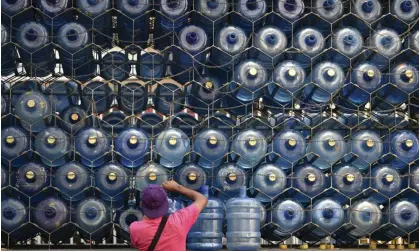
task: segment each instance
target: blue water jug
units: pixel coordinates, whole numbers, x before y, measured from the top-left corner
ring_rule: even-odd
[[[332,47],[336,49],[339,53],[333,53],[329,60],[337,64],[341,67],[345,69],[350,66],[350,62],[347,58],[351,59],[361,53],[364,48],[364,40],[362,35],[357,29],[350,27],[345,27],[347,28],[342,28],[333,32],[333,35],[331,41]]]
[[[146,161],[148,152],[150,151],[150,142],[147,133],[140,129],[132,128],[128,128],[119,134],[115,139],[114,145],[115,149],[114,149],[118,154],[120,163],[126,167],[131,168],[136,168],[142,165]]]
[[[308,164],[304,164],[295,168],[294,173],[294,182],[293,186],[297,189],[304,194],[296,193],[294,199],[302,203],[310,202],[310,197],[314,197],[321,193],[328,185],[328,179],[322,171],[322,170],[312,165]]]
[[[347,226],[348,230],[344,232],[346,236],[339,237],[343,240],[348,237],[352,242],[356,239],[370,234],[380,227],[382,222],[383,216],[382,212],[379,206],[375,203],[371,201],[367,200],[359,200],[352,204],[347,213],[346,217],[347,223],[351,224]]]
[[[54,72],[55,68],[55,56],[52,47],[50,43],[50,34],[44,26],[36,22],[26,22],[19,28],[15,32],[14,38],[16,43],[19,44],[19,54],[27,75],[34,77],[45,77],[49,75]]]
[[[272,164],[263,164],[253,173],[250,184],[252,184],[252,188],[251,191],[255,197],[255,198],[264,203],[270,202],[283,192],[286,187],[288,180],[286,175],[284,171],[279,166]]]
[[[208,203],[204,209],[199,215],[198,219],[192,227],[188,234],[187,239],[187,247],[189,250],[206,251],[214,251],[221,250],[223,246],[222,242],[223,234],[223,229],[224,211],[225,211],[223,202],[217,198],[209,197],[208,186],[202,186],[201,193],[208,199]]]
[[[170,198],[169,196],[168,201],[168,214],[172,214],[184,208],[185,208],[184,202],[176,198]]]
[[[11,43],[10,31],[7,27],[2,24],[1,27],[1,46],[2,50],[1,59],[1,75],[3,76],[7,76],[12,74],[16,71],[17,65],[16,58],[17,60],[17,54],[15,46]]]
[[[354,133],[351,138],[350,143],[348,140],[348,147],[355,156],[347,155],[344,158],[345,161],[362,171],[368,169],[370,164],[378,160],[382,156],[383,152],[383,143],[380,137],[376,132],[369,130],[361,130]]]
[[[230,7],[230,2],[226,0],[212,0],[208,1],[204,0],[196,0],[194,3],[195,12],[193,13],[192,22],[203,29],[209,37],[214,37],[214,33],[221,29],[223,25],[225,25],[227,17],[228,17],[227,13]]]
[[[169,128],[160,133],[156,139],[154,143],[155,151],[159,160],[158,163],[168,168],[174,168],[182,164],[186,154],[190,151],[190,141],[188,136],[182,131],[176,128]]]
[[[329,102],[340,89],[344,85],[346,78],[345,74],[341,67],[335,63],[330,61],[328,62],[323,62],[316,65],[311,73],[311,83],[307,85],[304,89],[304,94],[303,94],[305,98],[317,103],[322,103]]]
[[[73,202],[74,203],[82,200],[85,196],[83,192],[85,189],[91,186],[91,180],[90,171],[86,167],[81,164],[77,162],[69,162],[64,165],[57,168],[53,177],[53,182],[54,186],[58,188],[61,193],[61,196],[65,199]]]
[[[36,80],[27,80],[25,81],[18,81],[11,86],[10,87],[8,91],[9,94],[10,92],[10,101],[12,108],[16,103],[16,102],[21,95],[27,93],[27,92],[36,91],[43,92],[44,89],[42,85]]]
[[[150,184],[159,185],[160,185],[169,178],[169,174],[166,169],[162,166],[156,163],[151,161],[144,165],[136,172],[135,181],[135,188],[140,191],[141,191]]]
[[[304,28],[296,33],[293,42],[293,46],[302,53],[297,54],[294,59],[301,65],[303,69],[307,70],[311,68],[312,63],[310,58],[316,57],[318,55],[324,50],[325,46],[325,41],[323,35],[317,30],[313,28]]]
[[[201,132],[195,137],[194,142],[194,158],[197,163],[204,168],[209,169],[214,168],[220,166],[224,158],[228,152],[230,146],[229,139],[221,130],[208,128]]]
[[[100,128],[106,133],[110,135],[115,136],[120,133],[124,130],[129,127],[131,127],[130,122],[130,120],[126,118],[128,117],[124,112],[117,109],[110,109],[110,110],[102,114],[101,118],[102,119],[98,121],[100,125]]]
[[[101,69],[101,75],[104,79],[109,80],[113,80],[122,81],[129,77],[131,70],[131,66],[128,62],[128,55],[122,52],[118,51],[112,51],[103,56],[100,67]]]
[[[171,114],[175,114],[181,111],[183,107],[185,100],[183,90],[184,89],[173,83],[162,83],[157,86],[155,91],[156,95],[153,98],[153,102],[155,106],[156,110],[163,114],[167,115]]]
[[[419,63],[419,30],[411,34],[408,40],[409,48],[415,51],[409,54],[408,60],[417,67],[418,67]]]
[[[344,13],[344,7],[345,2],[341,0],[316,0],[313,7],[313,12],[317,14],[323,19],[324,19],[330,23],[332,23],[336,21],[342,17]],[[330,25],[327,26],[329,26],[328,30],[330,30]]]
[[[48,127],[40,132],[35,139],[35,149],[41,157],[41,161],[46,165],[53,167],[61,166],[69,161],[71,157],[72,153],[72,143],[70,139],[66,133],[61,129],[57,127]]]
[[[111,7],[112,1],[108,0],[76,0],[74,3],[78,10],[82,12],[85,15],[80,15],[80,23],[84,25],[88,31],[94,29],[93,43],[97,46],[103,49],[109,47],[111,43],[113,37],[112,30],[112,20],[111,13],[109,10]]]
[[[179,170],[178,169],[174,175],[175,176],[175,180],[181,185],[187,188],[198,191],[202,186],[207,184],[207,176],[206,172],[202,168],[197,165],[192,163],[184,164]],[[181,195],[180,199],[187,201],[189,199]]]
[[[357,16],[355,18],[351,19],[351,23],[353,23],[353,27],[355,27],[361,32],[363,36],[369,36],[370,32],[370,28],[365,23],[369,24],[369,25],[373,23],[377,20],[382,17],[382,11],[383,7],[380,2],[380,0],[356,0],[350,3],[352,4],[351,12]]]
[[[311,209],[311,222],[317,226],[310,234],[315,236],[315,238],[320,239],[328,236],[334,232],[344,224],[345,219],[345,215],[342,206],[339,202],[334,200],[330,198],[323,198],[314,203]]]
[[[380,194],[376,193],[372,194],[369,198],[374,201],[378,203],[382,203],[388,201],[388,199],[393,197],[401,191],[403,184],[403,177],[401,177],[398,171],[394,169],[389,165],[379,165],[372,168],[371,173],[371,188],[379,192]]]
[[[398,158],[394,158],[394,156],[386,156],[383,159],[383,163],[387,163],[391,164],[392,168],[394,168],[401,171],[408,167],[411,162],[418,158],[419,154],[419,144],[417,136],[412,131],[406,130],[398,130],[391,133],[388,138],[389,144],[384,144],[384,150],[383,154],[391,153]]]
[[[411,188],[419,192],[419,166],[412,166],[410,170],[410,181],[409,183]]]
[[[298,131],[290,129],[286,129],[279,132],[274,136],[272,144],[272,153],[268,155],[269,161],[274,163],[288,173],[291,169],[293,165],[301,159],[306,153],[306,145],[304,136]],[[271,147],[268,148],[271,149]]]
[[[189,6],[188,0],[159,0],[157,8],[160,12],[156,17],[155,25],[156,29],[155,28],[153,39],[158,50],[162,50],[168,46],[173,44],[174,33],[178,32],[187,24],[188,16],[187,18],[188,4]]]
[[[247,43],[247,37],[243,30],[237,27],[233,26],[227,26],[220,30],[215,40],[215,47],[211,50],[210,61],[214,66],[217,66],[225,70],[231,70],[235,65],[239,63],[241,59],[245,55],[242,55],[246,47]]]
[[[37,232],[33,225],[27,224],[29,220],[29,210],[28,206],[24,204],[24,202],[19,199],[8,197],[10,198],[4,198],[1,202],[1,223],[1,230],[9,234],[7,235],[12,239],[18,241],[20,240],[25,241],[36,236]],[[3,6],[3,0],[2,3]]]
[[[147,52],[146,50],[146,52],[140,55],[138,59],[138,61],[136,65],[136,72],[139,78],[147,82],[153,80],[160,80],[166,72],[166,67],[165,60],[162,54],[161,54],[156,51],[151,51]]]
[[[390,206],[384,209],[386,213],[384,216],[384,222],[388,222],[392,223],[385,227],[383,232],[388,239],[391,240],[401,236],[405,236],[406,234],[414,231],[417,227],[419,223],[419,208],[415,203],[410,201],[406,199],[401,199],[391,203]]]
[[[31,159],[32,155],[32,151],[29,151],[31,147],[30,139],[28,133],[20,127],[8,127],[6,128],[2,128],[1,133],[1,141],[2,139],[1,148],[1,158],[2,162],[6,165],[10,165],[13,167],[19,167],[21,166]]]
[[[110,162],[101,167],[95,172],[94,181],[94,185],[98,188],[100,192],[100,196],[103,200],[107,202],[114,208],[122,208],[124,204],[124,191],[129,185],[129,178],[128,174],[122,166],[114,162]]]
[[[102,130],[94,128],[86,128],[77,133],[75,140],[75,149],[76,153],[80,156],[80,160],[83,165],[94,168],[100,166],[105,163],[109,158],[110,144],[110,140],[109,136],[105,134]]]
[[[65,82],[63,81],[54,81],[46,88],[44,93],[49,97],[51,103],[52,111],[60,113],[64,110],[70,106],[76,105],[79,103],[80,99],[79,95],[78,86],[76,82],[70,81]]]
[[[273,15],[271,22],[281,30],[289,37],[292,32],[292,23],[298,19],[302,16],[305,10],[305,5],[303,0],[275,0],[273,3],[273,8],[274,12],[279,14],[279,16]]]
[[[59,121],[60,123],[60,127],[68,133],[72,135],[79,133],[77,132],[84,128],[88,125],[87,112],[78,106],[71,106],[61,112],[60,115],[61,120]]]
[[[74,22],[70,22],[61,27],[57,34],[56,41],[59,47],[58,50],[60,54],[60,58],[64,75],[81,81],[87,80],[93,77],[96,71],[97,66],[93,61],[93,55],[91,46],[89,46],[91,39],[90,32],[81,24]]]
[[[1,12],[10,17],[15,15],[21,12],[31,4],[30,1],[26,0],[11,0],[13,1],[6,0],[2,0],[1,3]]]
[[[41,232],[41,235],[45,236],[50,241],[54,243],[58,243],[61,241],[66,241],[73,237],[74,231],[73,226],[69,224],[70,220],[70,209],[66,203],[62,200],[57,198],[49,197],[39,202],[32,210],[31,218],[37,226],[41,229],[47,233]]]
[[[372,97],[372,93],[376,91],[381,85],[382,81],[382,73],[375,65],[368,62],[358,64],[351,73],[351,84],[347,84],[342,88],[341,95],[346,99],[352,103],[359,106],[367,102],[371,102]]]
[[[112,218],[112,212],[105,202],[99,199],[93,197],[89,197],[81,201],[77,206],[74,211],[73,218],[78,230],[81,237],[86,240],[94,240],[98,241],[100,240],[111,232],[112,226],[111,222]]]
[[[72,12],[68,10],[71,6],[72,1],[64,0],[37,0],[36,7],[42,12],[41,19],[42,22],[50,31],[52,28],[53,32],[57,32],[62,26],[66,24],[68,20],[72,19]]]
[[[395,56],[401,51],[402,47],[401,40],[397,32],[391,29],[386,28],[382,28],[375,31],[369,39],[368,37],[368,44],[374,51],[366,51],[364,56],[369,60],[381,70],[385,69],[389,67],[389,60]]]
[[[154,109],[150,109],[146,111],[145,111],[140,115],[139,116],[139,123],[138,127],[146,132],[147,132],[150,137],[154,137],[164,130],[164,121],[165,117],[161,114],[157,113]]]
[[[135,82],[131,82],[120,86],[118,93],[118,104],[121,109],[128,114],[136,114],[144,110],[145,110],[148,100],[148,95],[147,88],[141,84]]]
[[[204,52],[207,46],[207,35],[203,29],[194,25],[190,25],[185,27],[177,34],[177,38],[176,42],[178,43],[180,48],[175,47],[173,53],[173,63],[171,68],[174,79],[180,83],[184,84],[194,79],[193,75],[194,70],[199,70],[203,68],[203,64],[206,59],[206,53]]]
[[[262,27],[264,21],[263,17],[267,11],[268,5],[265,0],[258,1],[254,0],[239,0],[234,2],[234,10],[238,15],[234,16],[231,20],[232,24],[242,29],[248,35],[258,30]]]
[[[257,99],[261,96],[263,88],[267,82],[268,75],[266,69],[258,62],[251,60],[240,63],[237,67],[233,78],[233,82],[229,83],[229,88],[230,92],[232,92],[234,97],[240,101],[245,102],[249,102]]]
[[[364,179],[360,170],[354,166],[347,164],[348,165],[342,164],[337,167],[334,171],[332,177],[332,186],[345,196],[349,198],[355,197],[357,195],[366,187],[366,183],[367,179]],[[348,199],[344,198],[345,202]]]
[[[32,196],[36,194],[49,184],[49,174],[46,167],[39,163],[29,162],[19,168],[16,174],[16,187],[18,187],[20,191],[24,193],[29,196]]]
[[[140,208],[134,207],[134,205],[129,205],[131,206],[127,209],[123,211],[117,212],[117,215],[115,221],[118,224],[119,228],[115,229],[118,231],[118,235],[124,239],[125,240],[130,241],[130,226],[133,222],[140,221],[142,220],[144,216],[143,213]]]
[[[249,52],[249,58],[259,62],[265,69],[269,72],[276,66],[281,59],[280,54],[287,48],[288,44],[287,38],[285,34],[281,30],[274,26],[265,26],[258,30],[254,37],[253,45],[255,49],[251,49]]]
[[[225,200],[229,198],[238,196],[241,187],[247,185],[247,175],[245,171],[237,166],[236,164],[232,163],[226,163],[219,167],[215,173],[214,180],[214,187],[220,190],[219,197]]]
[[[114,94],[108,83],[101,82],[97,81],[93,81],[84,86],[82,90],[82,97],[81,102],[86,111],[96,113],[103,113],[108,110],[111,106],[114,98]]]
[[[260,228],[260,202],[257,200],[252,198],[248,198],[246,194],[246,187],[242,186],[240,189],[240,193],[239,197],[230,199],[226,204],[227,234],[226,232],[227,244],[227,249],[234,251],[234,250],[247,251],[259,250],[261,237]]]
[[[330,169],[331,165],[339,160],[348,152],[347,145],[342,135],[338,131],[330,130],[324,130],[315,134],[311,140],[308,144],[307,148],[307,152],[314,153],[314,155],[310,155],[306,158],[310,163],[318,167],[323,170]]]
[[[46,128],[47,125],[51,118],[48,116],[51,115],[51,106],[49,101],[47,97],[41,93],[37,91],[23,93],[16,101],[15,106],[15,113],[19,118],[21,122],[23,128],[31,132],[36,133],[41,131]]]
[[[419,4],[417,0],[394,0],[396,1],[392,1],[390,9],[391,13],[395,15],[398,19],[391,19],[391,21],[386,23],[387,26],[392,28],[396,30],[397,32],[401,34],[405,32],[406,32],[406,24],[409,24],[416,20],[419,16]]]
[[[120,47],[124,48],[128,46],[137,45],[143,48],[145,48],[149,39],[149,23],[150,13],[148,12],[152,6],[151,1],[147,0],[122,0],[115,2],[116,8],[119,11],[117,15],[118,21],[118,39]]]
[[[266,88],[266,97],[272,99],[276,102],[283,105],[287,105],[293,101],[293,99],[299,98],[301,92],[305,82],[306,78],[306,74],[304,70],[297,62],[293,61],[283,61],[275,67],[271,81]]]
[[[247,169],[252,168],[259,164],[263,157],[264,158],[267,151],[267,141],[263,134],[260,131],[252,129],[248,129],[243,131],[242,131],[237,134],[231,146],[230,152],[231,152],[230,156],[237,164],[239,167]]]

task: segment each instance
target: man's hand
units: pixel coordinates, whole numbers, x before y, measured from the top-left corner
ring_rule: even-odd
[[[169,181],[164,181],[162,185],[165,190],[169,192],[179,192],[181,190],[182,186],[177,183],[178,182],[171,180],[167,180]]]

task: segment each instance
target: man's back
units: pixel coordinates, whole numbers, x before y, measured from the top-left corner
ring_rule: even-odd
[[[192,226],[196,221],[199,215],[199,210],[195,204],[193,204],[175,213],[170,215],[160,238],[156,246],[155,251],[186,251],[186,238],[189,231]],[[147,251],[153,239],[161,221],[162,217],[158,218],[152,219],[147,218],[140,221],[135,222],[131,224],[130,229],[131,241],[132,245],[142,251]]]

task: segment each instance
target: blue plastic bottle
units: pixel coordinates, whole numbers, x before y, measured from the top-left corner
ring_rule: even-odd
[[[245,186],[247,183],[247,175],[245,171],[237,166],[236,164],[232,163],[226,163],[220,167],[213,173],[215,174],[213,183],[215,188],[219,190],[219,197],[226,201],[226,199],[238,196],[241,186]]]
[[[56,42],[59,46],[60,60],[61,61],[64,75],[81,81],[87,80],[93,77],[96,71],[96,65],[93,61],[92,47],[88,45],[91,43],[91,36],[89,30],[81,24],[74,22],[70,22],[61,27],[57,34]]]
[[[330,23],[333,23],[341,18],[344,14],[345,2],[341,0],[316,0],[313,4],[313,12],[317,14],[323,19],[324,19]],[[322,30],[330,31],[330,26],[329,24],[324,27],[316,27],[321,29]]]
[[[159,164],[160,164],[168,168],[174,168],[182,164],[186,154],[190,151],[190,141],[188,136],[182,131],[176,128],[169,128],[160,133],[155,140],[154,145],[154,149],[157,156]]]
[[[370,234],[380,227],[382,223],[383,215],[379,206],[375,203],[371,201],[367,200],[359,200],[352,204],[347,212],[346,219],[347,223],[351,223],[347,227],[346,236],[341,236],[342,241],[346,238],[352,242],[356,239]],[[342,229],[345,230],[346,228]]]
[[[324,50],[326,44],[323,35],[317,30],[313,28],[305,28],[297,32],[293,40],[293,45],[300,53],[295,56],[295,60],[302,66],[302,68],[306,70],[311,68],[312,63],[310,58],[316,57],[318,55]]]
[[[345,69],[350,66],[350,62],[347,58],[351,59],[355,57],[363,51],[364,47],[364,39],[360,32],[356,29],[351,27],[342,28],[337,30],[333,32],[331,43],[332,43],[332,47],[336,49],[340,53],[333,53],[332,57],[328,59],[337,64],[341,67]]]
[[[392,168],[396,169],[401,171],[408,167],[409,164],[419,157],[419,144],[417,136],[412,131],[406,130],[399,130],[392,132],[388,138],[389,144],[384,144],[384,150],[383,154],[391,153],[397,157],[395,158],[392,156],[386,156],[382,162],[391,164]]]
[[[242,102],[249,102],[258,99],[262,95],[263,87],[267,84],[268,75],[266,70],[258,61],[249,60],[241,63],[236,67],[233,79],[234,82],[229,83],[228,87],[231,93],[232,92],[235,98]]]
[[[118,20],[118,38],[121,49],[128,46],[137,45],[145,48],[149,39],[149,22],[150,12],[149,12],[151,5],[154,2],[147,0],[121,0],[115,2],[116,6],[116,9],[120,11],[117,16]]]
[[[2,50],[1,57],[1,75],[3,76],[7,76],[13,74],[16,70],[17,64],[16,60],[17,58],[17,54],[15,46],[11,43],[11,41],[10,32],[8,28],[2,24],[1,27],[1,46]]]
[[[214,47],[211,51],[210,57],[210,61],[213,65],[221,68],[225,70],[230,70],[236,66],[244,56],[243,53],[246,47],[248,42],[247,37],[243,30],[237,27],[233,26],[227,26],[220,30],[215,41],[215,45],[218,49]]]
[[[137,62],[136,67],[136,72],[139,78],[146,82],[154,80],[159,80],[163,77],[166,72],[166,67],[165,60],[162,54],[158,53],[157,51],[153,51],[149,52],[146,51],[146,52],[140,55]]]
[[[402,184],[403,180],[398,171],[394,169],[389,165],[379,165],[371,169],[371,187],[381,194],[376,193],[372,194],[369,198],[377,203],[381,203],[385,202],[390,198],[391,198],[400,192],[402,188]]]
[[[207,197],[208,202],[204,210],[200,214],[197,220],[189,232],[187,238],[187,247],[189,250],[206,251],[214,251],[221,250],[223,246],[222,241],[223,234],[224,206],[223,202],[217,198],[209,197],[208,186],[202,186],[201,193]]]
[[[153,102],[157,111],[166,115],[175,114],[181,111],[183,107],[185,100],[184,96],[183,89],[177,85],[170,83],[162,83],[158,85],[155,91],[156,95],[153,98]]]
[[[310,234],[315,236],[315,238],[320,239],[328,236],[334,232],[344,224],[345,219],[345,215],[342,206],[339,202],[334,200],[330,198],[324,198],[319,200],[314,203],[311,209],[311,222],[317,226]]]
[[[390,9],[392,14],[393,14],[397,17],[397,21],[393,21],[388,23],[388,26],[394,29],[399,33],[401,34],[407,31],[405,29],[406,27],[404,23],[409,24],[413,22],[418,19],[419,15],[419,4],[417,0],[394,0],[396,1],[392,1]]]
[[[82,90],[82,104],[86,111],[96,113],[103,113],[108,110],[111,106],[114,98],[114,94],[108,83],[101,82],[97,81],[93,81],[84,86]]]
[[[277,26],[281,30],[289,37],[292,32],[292,23],[298,19],[303,15],[305,9],[305,5],[303,0],[275,0],[273,3],[273,8],[275,13],[279,14],[280,18],[273,16],[271,22]]]
[[[131,70],[131,66],[128,62],[128,55],[123,53],[124,52],[116,51],[112,51],[103,56],[100,67],[101,67],[101,75],[104,79],[109,80],[113,80],[122,81],[129,77]]]
[[[100,240],[111,232],[112,226],[111,222],[112,218],[112,212],[110,208],[101,200],[94,197],[89,197],[80,202],[74,211],[72,219],[76,225],[78,231],[81,237],[86,240],[93,240],[98,241]]]
[[[87,128],[78,132],[75,139],[75,149],[76,153],[80,156],[80,160],[83,165],[93,168],[98,167],[107,162],[109,158],[110,144],[110,137],[103,132],[102,130],[94,128]]]
[[[15,113],[19,118],[21,122],[23,128],[31,132],[36,133],[41,131],[46,128],[47,124],[50,119],[49,115],[51,115],[51,106],[49,101],[47,97],[41,93],[37,91],[28,92],[19,96],[14,105],[15,109]]]
[[[19,54],[22,61],[27,75],[33,77],[45,77],[53,73],[55,68],[55,58],[53,50],[50,43],[50,34],[46,28],[39,23],[35,22],[26,22],[16,30],[14,36],[15,41],[19,46]]]
[[[252,129],[249,129],[242,131],[237,134],[231,146],[230,153],[231,151],[230,157],[242,168],[249,169],[254,167],[259,164],[259,163],[265,155],[267,151],[267,141],[263,134],[260,131]]]
[[[268,8],[268,3],[264,0],[257,1],[255,0],[239,0],[234,2],[234,11],[240,15],[234,16],[231,20],[232,24],[239,27],[249,36],[253,32],[259,30],[262,26],[264,21],[263,18]]]
[[[175,176],[175,180],[181,185],[187,188],[198,191],[201,187],[202,186],[207,184],[207,176],[206,172],[202,168],[197,165],[192,163],[189,163],[184,165],[179,168],[174,175]],[[189,200],[185,197],[181,195],[181,199],[185,201]]]
[[[57,168],[53,177],[53,182],[54,186],[58,188],[61,193],[61,196],[66,200],[71,201],[74,203],[82,200],[85,196],[83,192],[85,189],[91,186],[91,176],[90,172],[86,167],[81,164],[77,162],[69,162],[64,165]]]
[[[50,30],[52,29],[55,33],[72,18],[72,13],[69,9],[72,1],[64,0],[37,0],[36,5],[42,13],[41,18],[42,23]]]
[[[229,10],[230,2],[226,0],[195,0],[194,7],[195,11],[192,20],[193,24],[197,25],[203,29],[209,37],[214,37],[218,30],[220,30],[225,23],[228,16],[227,13]]]
[[[259,250],[261,237],[260,228],[260,202],[255,199],[246,197],[246,187],[242,186],[240,189],[240,193],[239,197],[230,199],[226,204],[227,234],[226,232],[227,244],[227,249],[233,251],[237,250],[244,251],[254,251]]]
[[[366,52],[365,57],[369,60],[381,70],[389,68],[389,60],[395,56],[401,51],[402,47],[401,40],[397,32],[391,29],[386,28],[382,28],[375,31],[369,39],[368,37],[368,45],[373,49]]]
[[[118,234],[120,236],[125,240],[130,241],[130,226],[133,222],[140,221],[142,220],[144,216],[143,213],[140,208],[135,207],[134,205],[129,205],[131,206],[127,209],[121,212],[117,212],[117,216],[115,222],[116,223],[118,224],[119,228],[117,228]]]
[[[136,114],[144,110],[145,110],[148,100],[148,95],[147,88],[141,84],[135,82],[131,82],[120,86],[118,93],[118,98],[117,96],[119,106],[125,113],[130,114]]]
[[[304,165],[296,167],[294,171],[294,181],[293,186],[297,189],[304,194],[297,193],[294,197],[294,199],[302,203],[309,202],[309,197],[314,197],[321,193],[328,185],[328,180],[324,173],[320,169],[315,166],[308,164],[304,164]]]
[[[61,129],[57,127],[48,127],[39,133],[35,139],[35,149],[40,156],[42,162],[46,165],[53,167],[57,167],[62,165],[66,163],[70,160],[72,153],[71,149],[72,145],[70,139],[66,133]]]
[[[228,137],[220,130],[216,129],[207,129],[197,134],[194,140],[194,158],[197,163],[204,168],[211,169],[220,166],[224,158],[228,152],[230,146],[230,142]]]
[[[29,151],[31,146],[29,135],[26,131],[19,127],[9,127],[1,129],[1,158],[2,162],[6,165],[10,165],[13,167],[19,167],[21,166],[31,159],[32,155],[32,151]]]
[[[10,94],[10,101],[12,108],[16,104],[19,97],[27,92],[36,91],[43,92],[44,89],[42,85],[36,80],[28,80],[24,81],[16,81],[10,89],[10,85],[8,91]]]
[[[304,97],[313,101],[317,103],[324,103],[329,102],[332,98],[341,88],[345,84],[346,77],[344,72],[340,66],[332,62],[323,62],[316,65],[311,73],[311,79],[312,83],[308,84],[304,89]]]
[[[114,208],[122,208],[124,204],[124,191],[129,185],[129,178],[128,174],[122,166],[114,162],[110,162],[101,167],[95,172],[94,179],[94,185],[99,189],[101,198]]]
[[[171,68],[174,79],[180,83],[184,84],[194,79],[194,70],[199,70],[203,68],[203,64],[206,59],[206,53],[204,52],[207,46],[207,35],[203,29],[194,25],[190,25],[185,27],[177,34],[177,38],[176,40],[180,48],[175,47],[173,54],[173,63]]]
[[[150,184],[160,185],[169,178],[169,174],[166,169],[162,166],[156,163],[151,161],[144,165],[136,172],[135,183],[135,188],[140,191],[141,191]]]
[[[29,196],[32,196],[36,194],[49,184],[49,174],[46,167],[42,164],[33,162],[29,162],[19,168],[16,174],[16,187],[18,187],[20,191]]]
[[[23,203],[20,199],[8,197],[10,198],[4,198],[1,202],[1,230],[7,233],[9,237],[13,240],[20,241],[18,240],[25,241],[36,236],[37,231],[32,225],[28,224],[29,218],[29,210],[28,206]],[[3,0],[2,3],[3,6]]]
[[[1,12],[10,17],[20,13],[31,4],[30,1],[26,0],[11,0],[13,1],[6,0],[2,0],[1,3]]]
[[[356,0],[351,2],[352,6],[351,11],[358,17],[351,19],[352,25],[360,31],[363,36],[369,36],[370,30],[368,26],[365,26],[365,23],[369,24],[373,23],[377,20],[382,17],[382,6],[379,0]]]
[[[286,187],[288,180],[286,175],[284,171],[279,166],[272,164],[262,164],[253,174],[250,183],[253,188],[251,190],[256,196],[255,198],[264,203],[270,202],[283,192]]]
[[[62,111],[70,106],[78,104],[80,99],[78,90],[78,86],[76,82],[70,81],[66,82],[62,81],[54,81],[46,88],[44,93],[49,97],[51,105],[52,111],[55,112],[61,113]]]
[[[122,132],[115,138],[114,147],[115,147],[114,151],[118,153],[120,163],[126,167],[131,168],[136,168],[142,165],[147,160],[147,155],[150,150],[150,142],[147,133],[140,129],[132,128],[128,128]]]
[[[307,152],[316,154],[314,155],[309,155],[307,159],[310,163],[324,170],[330,169],[332,164],[333,164],[339,160],[348,152],[347,145],[342,135],[338,131],[328,130],[324,130],[315,134],[309,142],[308,141]]]
[[[60,115],[61,120],[60,121],[60,127],[68,133],[72,135],[75,135],[79,131],[87,126],[87,114],[85,110],[78,106],[71,106],[61,112]]]
[[[354,166],[350,165],[341,164],[333,171],[332,180],[332,186],[348,198],[352,198],[359,194],[366,186],[365,181],[360,170]]]
[[[414,202],[407,199],[402,199],[392,202],[389,206],[384,209],[385,212],[383,221],[392,223],[389,224],[382,229],[380,229],[380,233],[385,234],[383,239],[387,238],[389,240],[395,239],[401,236],[405,236],[409,233],[414,232],[414,231],[419,223],[419,208]]]
[[[351,152],[357,156],[346,155],[344,158],[345,161],[363,171],[369,168],[370,164],[376,161],[382,156],[383,152],[383,143],[380,137],[376,132],[369,130],[362,130],[354,133],[350,142],[348,140],[348,149],[351,149]]]

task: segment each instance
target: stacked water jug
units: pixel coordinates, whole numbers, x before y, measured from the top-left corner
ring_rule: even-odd
[[[210,201],[189,233],[187,245],[189,250],[221,250],[225,244],[228,250],[259,250],[261,243],[357,246],[364,237],[373,248],[377,242],[413,246],[419,239],[419,0],[272,0],[33,0],[2,0],[1,109],[1,143],[2,243],[5,247],[26,244],[28,240],[38,238],[38,243],[49,245],[95,243],[129,244],[129,225],[144,217],[139,203],[143,189],[149,184],[160,184],[171,179],[208,197]],[[170,214],[192,203],[178,194],[169,194]]]

